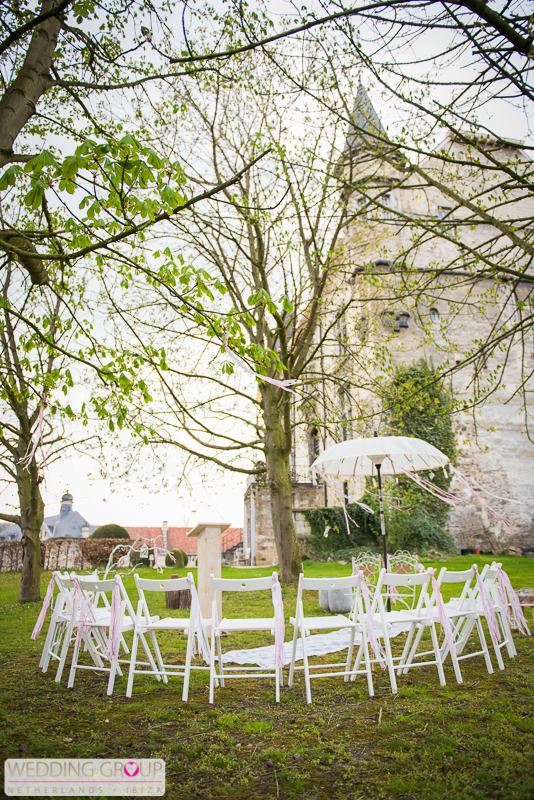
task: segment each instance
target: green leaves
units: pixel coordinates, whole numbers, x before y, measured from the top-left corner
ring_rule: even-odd
[[[24,201],[27,206],[32,208],[37,209],[41,207],[44,194],[46,186],[42,181],[38,180],[34,182],[33,187],[24,197]]]

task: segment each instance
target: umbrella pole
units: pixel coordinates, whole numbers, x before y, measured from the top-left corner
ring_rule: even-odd
[[[384,565],[387,572],[388,570],[388,564],[387,551],[386,536],[382,489],[381,474],[381,464],[376,462],[375,466],[377,471],[378,480],[379,498],[380,517],[384,560]],[[387,611],[391,611],[391,601],[388,592],[387,607]]]

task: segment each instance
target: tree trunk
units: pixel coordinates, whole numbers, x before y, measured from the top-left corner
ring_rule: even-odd
[[[292,491],[290,469],[291,435],[290,406],[290,396],[275,387],[266,385],[261,388],[264,409],[263,413],[265,425],[265,453],[270,492],[272,522],[276,547],[279,560],[280,578],[282,582],[291,582],[297,580],[302,568],[302,564],[295,531],[292,512]]]
[[[33,34],[23,63],[16,77],[5,92],[0,102],[0,167],[10,162],[15,140],[35,111],[38,100],[50,87],[52,82],[50,71],[62,22],[58,17],[51,17],[40,24]],[[40,10],[41,14],[47,12],[59,4],[59,0],[44,0]]]
[[[37,466],[34,458],[28,469],[17,469],[17,483],[19,497],[23,555],[21,583],[19,597],[19,603],[40,601],[40,583],[41,569],[40,546],[40,533],[44,518],[44,506],[39,487]]]

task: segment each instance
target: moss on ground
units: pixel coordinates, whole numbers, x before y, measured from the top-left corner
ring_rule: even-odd
[[[363,677],[348,685],[336,678],[312,681],[313,705],[306,706],[302,672],[293,688],[283,687],[280,704],[274,703],[274,687],[271,681],[231,681],[216,691],[215,706],[209,706],[207,673],[193,674],[189,704],[181,701],[181,679],[162,685],[150,678],[136,677],[132,699],[124,698],[126,677],[118,678],[113,698],[106,697],[106,677],[92,672],[78,672],[73,690],[66,690],[67,670],[60,685],[54,682],[55,665],[44,675],[37,669],[42,643],[28,639],[38,611],[37,605],[20,606],[15,603],[20,576],[5,573],[0,576],[0,648],[2,692],[0,742],[3,757],[165,758],[167,775],[167,798],[282,798],[304,798],[308,800],[423,800],[496,798],[534,799],[534,665],[533,638],[515,638],[519,656],[511,661],[505,653],[505,669],[488,675],[481,657],[462,662],[464,683],[457,686],[449,661],[446,670],[448,686],[441,688],[434,666],[423,667],[399,678],[399,695],[392,697],[387,676],[379,667],[374,672],[376,697],[369,699]],[[505,565],[516,587],[534,584],[534,560],[508,559]],[[164,634],[161,638],[162,651],[178,661],[185,655],[185,636]],[[224,649],[266,644],[263,634],[235,635],[224,640]],[[256,595],[247,600],[247,611],[260,615],[269,613],[270,599]],[[283,587],[287,617],[294,612],[296,586]],[[349,568],[330,565],[307,565],[307,570],[344,574]],[[309,611],[318,610],[317,597],[310,593],[305,602]],[[235,600],[224,605],[227,615],[239,613]],[[155,614],[165,611],[162,597],[154,605]],[[458,559],[447,564],[459,568],[466,560]],[[127,585],[134,598],[133,580]],[[49,578],[43,575],[43,593]]]

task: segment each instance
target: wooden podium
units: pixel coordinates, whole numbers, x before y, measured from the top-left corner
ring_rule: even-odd
[[[230,527],[230,523],[198,523],[192,530],[187,533],[187,537],[198,537],[197,582],[197,588],[201,612],[204,619],[211,619],[212,614],[211,603],[211,596],[210,575],[213,574],[215,578],[221,578],[221,534]],[[222,596],[218,591],[217,603],[219,622],[222,618]],[[207,632],[210,633],[210,625]]]

